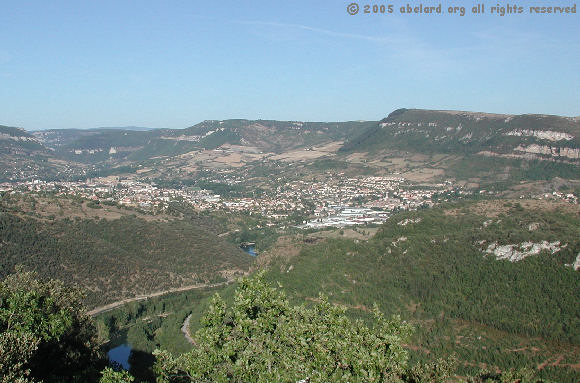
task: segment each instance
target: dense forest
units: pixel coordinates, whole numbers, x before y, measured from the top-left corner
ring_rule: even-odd
[[[156,349],[153,353],[154,367],[149,376],[137,377],[137,381],[178,382],[347,382],[444,382],[452,378],[456,362],[454,357],[439,359],[432,363],[411,363],[405,345],[413,331],[413,327],[396,316],[387,319],[375,305],[372,321],[352,320],[345,315],[345,308],[333,305],[322,294],[316,304],[293,306],[282,291],[267,284],[261,273],[251,278],[242,279],[235,290],[233,303],[229,304],[216,293],[202,316],[200,329],[194,333],[194,345],[184,354],[176,356],[168,351]],[[19,270],[0,283],[0,383],[80,382],[119,383],[134,382],[136,377],[114,365],[108,365],[99,344],[97,328],[85,312],[81,302],[82,293],[56,280],[41,281],[36,274]],[[482,371],[467,380],[473,382],[540,382],[531,370],[509,370],[501,372]]]
[[[502,368],[519,365],[538,366],[555,354],[563,357],[558,367],[542,369],[545,376],[557,377],[561,381],[577,381],[579,374],[567,366],[577,363],[577,354],[580,349],[580,308],[577,303],[580,292],[580,274],[570,266],[580,251],[580,241],[577,230],[580,224],[578,213],[562,210],[533,210],[516,203],[493,201],[496,211],[492,211],[490,202],[464,203],[416,212],[402,213],[391,218],[369,242],[347,239],[328,239],[304,248],[296,258],[280,257],[271,264],[266,278],[281,284],[292,299],[314,301],[320,291],[328,294],[330,301],[349,307],[351,316],[367,318],[375,302],[388,314],[398,314],[420,326],[413,340],[417,358],[422,359],[457,352],[465,363],[463,371],[472,372],[481,363]],[[501,245],[518,244],[526,241],[537,243],[542,241],[559,242],[561,249],[553,254],[546,250],[517,262],[499,259],[485,251],[490,243]],[[519,348],[525,344],[524,352],[508,352]],[[477,211],[487,206],[489,210]],[[486,217],[491,212],[494,218]]]

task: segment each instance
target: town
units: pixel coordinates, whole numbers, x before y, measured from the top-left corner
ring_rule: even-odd
[[[19,193],[49,192],[58,195],[76,196],[98,203],[114,203],[147,211],[155,214],[165,211],[171,202],[185,203],[197,210],[217,210],[258,214],[265,218],[268,226],[283,226],[291,224],[304,228],[337,227],[378,223],[387,219],[391,212],[433,206],[435,197],[447,195],[462,196],[470,193],[455,185],[450,181],[428,186],[419,186],[413,185],[401,176],[385,177],[368,176],[364,177],[346,177],[343,173],[335,175],[326,175],[324,180],[314,181],[299,180],[281,184],[271,191],[255,196],[248,192],[246,196],[228,197],[218,194],[214,191],[192,187],[170,188],[138,180],[123,179],[117,176],[113,176],[74,182],[49,181],[37,180],[0,184],[0,192]],[[235,179],[225,179],[232,184],[240,181]]]
[[[76,196],[91,201],[95,204],[106,203],[140,209],[151,214],[164,213],[172,203],[184,203],[199,211],[213,211],[240,212],[263,217],[268,227],[285,227],[290,225],[306,229],[360,225],[385,222],[393,212],[431,207],[437,203],[470,196],[492,194],[486,190],[467,190],[449,180],[441,183],[426,185],[415,185],[400,175],[348,177],[343,173],[333,174],[327,173],[322,180],[312,181],[298,180],[285,183],[280,179],[276,180],[279,186],[263,193],[245,192],[240,196],[225,196],[214,191],[192,186],[185,186],[177,188],[163,187],[151,182],[112,176],[73,182],[37,180],[0,184],[0,193],[32,193],[47,192],[59,196]],[[579,199],[574,194],[554,193],[525,196],[531,198],[561,200],[577,205]],[[239,176],[221,177],[220,181],[234,185],[240,183]]]

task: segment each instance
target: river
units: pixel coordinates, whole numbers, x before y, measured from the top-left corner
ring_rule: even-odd
[[[246,246],[240,246],[241,249],[249,254],[254,257],[258,255],[255,250],[255,245],[250,245]]]
[[[125,370],[129,370],[130,368],[129,358],[131,353],[132,347],[127,343],[123,343],[109,350],[108,353],[109,360],[113,362],[119,363]]]

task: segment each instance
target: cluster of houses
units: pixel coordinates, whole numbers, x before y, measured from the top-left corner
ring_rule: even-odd
[[[120,180],[116,177],[107,177],[109,178],[75,182],[50,182],[38,180],[0,184],[0,192],[7,191],[51,192],[57,195],[70,195],[96,201],[112,201],[122,205],[147,209],[163,209],[171,201],[181,201],[194,205],[202,209],[212,208],[215,203],[220,201],[220,196],[204,190],[163,188],[145,182],[130,180]]]
[[[328,173],[322,180],[298,180],[289,182],[279,179],[275,182],[278,186],[270,191],[251,196],[239,197],[229,197],[207,190],[192,187],[174,188],[163,187],[142,181],[122,179],[111,177],[75,182],[53,182],[38,180],[0,184],[0,192],[51,192],[57,195],[70,195],[96,201],[110,201],[123,205],[153,211],[163,211],[172,201],[186,203],[199,210],[217,210],[255,214],[265,218],[267,226],[281,226],[290,223],[303,228],[342,227],[378,223],[387,220],[392,212],[400,210],[411,210],[434,205],[437,201],[446,200],[452,196],[460,196],[473,193],[461,188],[448,181],[442,183],[421,186],[412,184],[400,176],[387,177],[371,176],[348,177],[341,173],[333,174]],[[534,198],[560,200],[578,204],[578,199],[574,194],[554,192],[546,195],[530,196]],[[236,176],[230,179],[221,179],[219,182],[240,183]],[[478,194],[484,194],[488,191],[481,190]]]
[[[72,195],[95,201],[112,201],[119,204],[154,211],[163,211],[169,203],[177,201],[189,204],[199,210],[218,210],[242,212],[259,215],[266,218],[268,226],[275,226],[287,223],[289,219],[293,219],[292,224],[302,224],[298,227],[310,228],[337,226],[361,225],[386,220],[391,212],[398,210],[414,209],[433,205],[433,194],[438,193],[464,192],[450,182],[422,187],[413,186],[402,177],[347,177],[343,174],[328,174],[324,179],[316,181],[299,180],[285,183],[276,182],[280,185],[270,192],[250,197],[225,197],[208,190],[190,187],[178,188],[168,188],[137,180],[123,180],[116,177],[101,178],[79,182],[51,182],[38,180],[15,183],[0,184],[0,191],[52,192],[56,195]],[[236,183],[240,180],[229,180]]]

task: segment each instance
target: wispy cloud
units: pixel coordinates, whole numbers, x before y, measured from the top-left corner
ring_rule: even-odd
[[[255,21],[249,20],[233,22],[238,24],[290,31],[301,31],[315,35],[328,37],[334,40],[339,39],[364,41],[375,45],[375,61],[381,61],[390,66],[396,66],[402,72],[411,73],[420,78],[439,77],[447,73],[461,73],[473,67],[471,58],[475,49],[471,46],[451,46],[447,45],[439,46],[426,40],[424,36],[416,34],[408,25],[406,21],[392,19],[389,25],[388,35],[371,35],[339,31],[299,24],[270,21]],[[303,40],[304,35],[284,36],[285,39],[292,38]],[[275,32],[267,37],[276,37]]]
[[[258,21],[236,21],[236,23],[247,25],[262,26],[281,28],[300,30],[311,32],[332,37],[337,37],[349,39],[354,39],[367,41],[375,43],[388,44],[400,43],[402,42],[400,38],[394,38],[390,36],[375,36],[352,33],[341,32],[320,28],[299,24]]]

